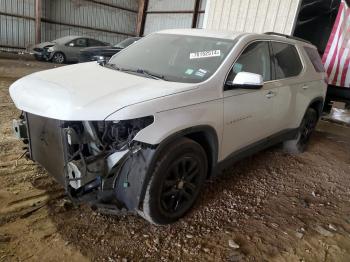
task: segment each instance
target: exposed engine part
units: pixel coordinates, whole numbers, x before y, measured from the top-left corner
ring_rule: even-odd
[[[90,137],[96,144],[100,145],[102,144],[98,135],[97,134],[95,127],[93,126],[92,122],[85,121],[84,120],[83,125],[86,131]]]
[[[126,150],[122,151],[118,151],[108,156],[106,160],[107,160],[107,163],[108,173],[111,172],[111,171],[124,156],[129,153],[129,150]]]
[[[24,119],[15,120],[17,119],[13,120],[13,129],[15,134],[18,139],[28,139],[28,136],[26,122]]]
[[[72,161],[67,164],[67,172],[69,180],[70,185],[74,188],[77,189],[87,184],[95,179],[104,169],[104,161],[101,159],[88,164],[83,161]]]
[[[114,172],[115,166],[128,154],[133,155],[142,148],[138,144],[133,142],[133,139],[139,131],[153,123],[154,119],[153,116],[138,119],[118,121],[74,122],[66,122],[64,126],[64,131],[67,143],[67,163],[66,168],[68,183],[72,188],[77,189],[92,181],[98,176],[105,177]]]
[[[151,116],[147,116],[149,117],[145,117],[131,120],[113,121],[96,122],[92,122],[96,129],[101,142],[105,146],[110,149],[120,150],[124,150],[133,139],[139,131],[153,123],[155,117]]]
[[[28,134],[21,132],[23,141],[30,134],[31,143],[23,149],[30,159],[42,165],[66,190],[72,201],[77,203],[84,202],[99,210],[108,213],[122,214],[124,212],[134,212],[139,209],[140,198],[143,193],[143,185],[148,176],[148,171],[157,147],[138,142],[133,140],[137,133],[142,129],[153,123],[153,117],[113,122],[96,122],[64,121],[46,118],[28,113],[24,113],[16,123],[18,130],[28,130]]]
[[[80,138],[76,131],[76,130],[70,127],[68,128],[65,129],[65,130],[67,138],[67,140],[68,144],[72,146],[73,145],[77,145],[81,143],[81,136]]]

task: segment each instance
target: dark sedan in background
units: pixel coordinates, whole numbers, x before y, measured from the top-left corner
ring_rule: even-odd
[[[94,47],[86,48],[80,51],[79,63],[80,62],[101,61],[108,61],[112,56],[140,39],[140,37],[132,37],[126,39],[118,44],[112,46]]]
[[[79,54],[82,49],[89,47],[94,47],[98,46],[102,47],[110,45],[110,44],[101,41],[86,37],[78,36],[67,36],[48,42],[41,43],[33,47],[33,51],[34,55],[37,60],[50,61],[61,64],[67,62],[78,62],[79,58]]]

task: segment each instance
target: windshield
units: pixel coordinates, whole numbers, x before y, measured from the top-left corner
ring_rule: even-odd
[[[127,39],[126,39],[115,45],[113,46],[119,48],[121,48],[122,49],[127,47],[138,40],[140,39],[138,38],[129,38]]]
[[[233,47],[235,42],[232,40],[194,36],[163,34],[153,34],[139,41],[123,51],[112,57],[109,64],[117,68],[133,70],[142,70],[159,76],[163,79],[169,81],[189,83],[196,83],[204,81],[214,74]]]

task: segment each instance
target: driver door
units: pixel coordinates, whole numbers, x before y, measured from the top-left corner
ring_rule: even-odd
[[[225,86],[224,97],[224,129],[222,147],[222,155],[223,159],[227,157],[232,153],[241,149],[245,149],[257,142],[273,134],[275,130],[275,123],[273,123],[273,101],[278,94],[278,90],[273,81],[274,77],[274,69],[271,58],[270,45],[268,41],[257,41],[248,45],[232,67],[225,82],[234,80],[235,76],[240,72],[248,72],[262,75],[264,80],[264,86],[260,89],[231,89]]]
[[[68,44],[68,48],[67,56],[69,56],[69,60],[74,61],[78,61],[79,59],[80,50],[87,47],[88,46],[88,42],[86,38],[79,38],[74,40]]]

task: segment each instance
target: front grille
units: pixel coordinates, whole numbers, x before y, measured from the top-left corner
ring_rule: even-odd
[[[42,52],[44,50],[41,48],[34,48],[33,50],[37,52]]]
[[[31,159],[38,163],[46,169],[50,175],[52,175],[61,185],[66,186],[65,172],[64,171],[66,160],[64,146],[63,134],[62,125],[62,121],[57,120],[43,117],[28,113],[26,113],[27,127],[30,140],[30,153]]]

